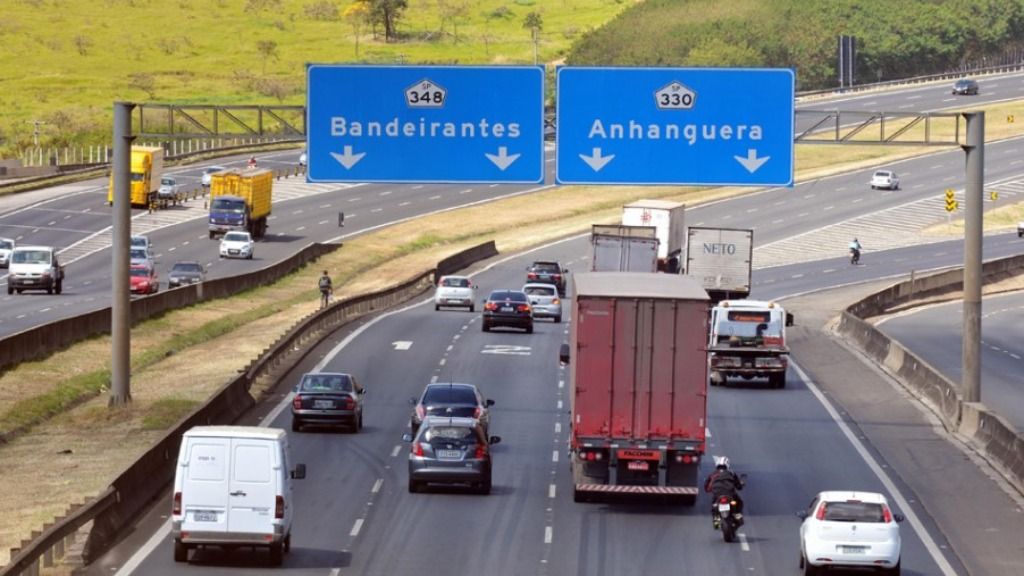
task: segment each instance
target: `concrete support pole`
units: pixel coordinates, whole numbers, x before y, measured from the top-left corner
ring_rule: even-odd
[[[983,209],[984,163],[984,112],[964,113],[966,120],[966,143],[963,147],[966,154],[964,284],[963,298],[962,393],[964,402],[981,402],[981,368],[980,347],[981,337]]]
[[[130,386],[130,296],[129,259],[131,226],[130,213],[130,164],[131,146],[134,138],[131,134],[131,113],[135,105],[118,101],[114,104],[113,119],[113,161],[112,170],[114,185],[112,216],[112,279],[111,326],[112,340],[111,375],[112,379],[109,406],[126,404],[131,401]]]

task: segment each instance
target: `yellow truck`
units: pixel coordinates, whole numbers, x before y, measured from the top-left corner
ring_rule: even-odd
[[[163,168],[164,150],[160,147],[131,146],[131,162],[130,203],[134,206],[147,206],[155,199],[160,185]],[[108,204],[112,206],[114,190],[113,174],[112,173],[108,191]]]
[[[229,169],[211,174],[210,185],[209,239],[232,230],[246,230],[256,239],[264,237],[267,226],[267,219],[271,212],[272,204],[272,187],[274,179],[273,172],[265,169]]]

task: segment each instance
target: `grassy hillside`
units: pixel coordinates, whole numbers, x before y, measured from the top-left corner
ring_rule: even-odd
[[[304,67],[306,63],[369,63],[504,64],[533,62],[534,46],[522,20],[529,12],[540,12],[543,23],[539,53],[541,62],[562,58],[577,37],[607,22],[635,0],[411,0],[397,27],[398,40],[385,44],[382,31],[363,26],[358,35],[352,23],[341,16],[350,0],[0,0],[0,151],[30,144],[32,127],[26,120],[45,120],[43,141],[48,145],[109,140],[111,103],[116,100],[186,103],[304,103]]]

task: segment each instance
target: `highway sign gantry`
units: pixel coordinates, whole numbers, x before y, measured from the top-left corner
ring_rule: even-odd
[[[794,74],[790,69],[638,68],[597,68],[564,67],[557,69],[557,149],[556,182],[560,184],[629,184],[793,186]]]
[[[307,70],[308,182],[406,182],[429,183],[464,182],[503,183],[541,183],[544,178],[543,125],[544,69],[540,66],[374,66],[310,65]]]

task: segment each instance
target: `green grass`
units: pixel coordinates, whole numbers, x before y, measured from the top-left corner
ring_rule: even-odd
[[[587,31],[599,27],[633,2],[624,0],[411,0],[398,26],[399,39],[388,44],[364,25],[357,55],[354,28],[344,19],[329,21],[312,19],[306,9],[325,0],[3,0],[0,21],[0,104],[0,150],[32,144],[32,127],[27,120],[43,119],[41,145],[109,141],[111,104],[116,100],[206,104],[304,104],[306,63],[533,64],[533,47],[529,30],[522,28],[523,17],[532,10],[541,13],[543,21],[539,59],[551,63],[567,54],[573,41]],[[441,19],[441,5],[466,7],[456,25]],[[273,57],[264,58],[256,46],[262,41],[277,43]],[[256,12],[244,10],[248,3],[280,6]],[[342,10],[351,3],[347,0],[326,1]]]
[[[197,401],[172,397],[158,400],[151,405],[142,420],[142,430],[163,430],[168,429],[193,410],[201,403]]]

